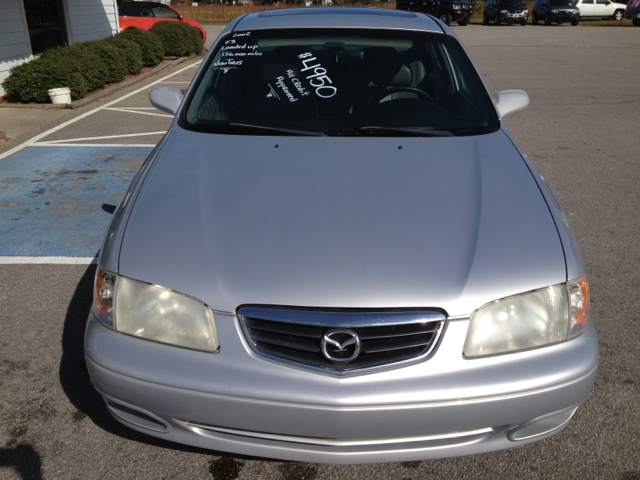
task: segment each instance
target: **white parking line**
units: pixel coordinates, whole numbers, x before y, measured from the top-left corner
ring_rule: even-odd
[[[70,139],[56,140],[45,142],[40,142],[33,145],[37,146],[45,143],[49,145],[58,144],[69,142],[75,142],[89,140],[95,140],[115,138],[136,137],[140,136],[157,135],[164,135],[167,131],[161,131],[157,132],[152,132],[131,134],[127,134],[106,136],[87,137]]]
[[[83,114],[42,133],[7,151],[0,154],[0,160],[1,160],[29,146],[33,145],[37,142],[46,137],[93,114],[103,110],[123,100],[148,89],[153,86],[163,82],[167,79],[179,74],[191,68],[198,66],[203,61],[199,59],[199,61],[185,67],[173,73],[155,81],[114,100]]]
[[[106,108],[105,110],[131,113],[147,115],[163,117],[171,118],[175,117],[172,115],[153,113],[127,109],[125,108]]]
[[[53,256],[49,257],[21,256],[0,256],[0,264],[59,264],[82,265],[97,264],[97,257],[57,257]]]

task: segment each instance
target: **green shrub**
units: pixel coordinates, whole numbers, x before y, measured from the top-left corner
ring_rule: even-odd
[[[164,47],[158,36],[150,32],[133,28],[120,33],[115,36],[115,38],[123,38],[134,42],[140,45],[143,64],[145,66],[156,66],[164,60]]]
[[[114,36],[107,39],[108,42],[119,49],[125,56],[126,64],[126,74],[132,75],[136,75],[142,70],[143,66],[141,47],[136,43],[119,36]]]
[[[197,28],[191,26],[184,22],[163,21],[155,24],[149,31],[157,35],[160,39],[164,47],[164,53],[168,56],[187,56],[193,54],[199,54],[203,48],[203,43],[201,33]]]
[[[12,97],[18,98],[23,102],[33,102],[44,103],[49,101],[47,90],[53,88],[70,87],[72,99],[76,100],[83,97],[88,91],[87,83],[84,77],[78,72],[70,68],[69,65],[57,58],[39,58],[12,68],[10,74],[2,84],[5,91]]]
[[[66,64],[71,71],[80,73],[86,79],[88,91],[92,91],[104,86],[108,75],[106,66],[100,57],[88,49],[86,45],[81,43],[72,45],[68,47],[59,47],[45,51],[40,57],[42,59],[50,59],[57,62]]]
[[[123,51],[105,40],[91,41],[79,44],[101,58],[106,68],[106,76],[104,80],[106,84],[116,83],[122,81],[127,74],[127,62],[126,57]]]

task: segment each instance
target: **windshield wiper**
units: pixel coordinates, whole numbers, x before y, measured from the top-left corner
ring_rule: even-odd
[[[449,137],[454,136],[451,132],[442,130],[428,130],[417,128],[402,128],[375,126],[365,126],[363,127],[356,127],[351,129],[328,131],[325,134],[332,136],[378,136],[406,136],[429,137]]]
[[[231,122],[223,124],[190,125],[190,128],[197,131],[207,133],[232,133],[251,132],[275,135],[300,136],[326,136],[323,132],[273,127],[240,123]]]

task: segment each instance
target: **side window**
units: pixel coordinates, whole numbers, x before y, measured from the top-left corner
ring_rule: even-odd
[[[154,13],[157,18],[174,19],[179,19],[179,15],[173,10],[165,6],[161,5],[153,8]]]
[[[592,4],[595,2],[592,0],[583,0],[582,3],[583,4]]]
[[[609,0],[597,0],[597,4],[607,4],[607,1]]]
[[[153,13],[152,13],[151,9],[147,8],[145,9],[143,9],[140,15],[142,17],[153,17]]]

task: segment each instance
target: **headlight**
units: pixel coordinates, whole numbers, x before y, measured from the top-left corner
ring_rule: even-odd
[[[504,298],[485,305],[472,313],[462,354],[467,358],[472,358],[531,349],[564,341],[580,334],[586,329],[589,319],[589,293],[586,277],[574,281]]]
[[[212,310],[202,302],[192,297],[161,287],[123,277],[98,269],[96,276],[92,312],[95,318],[106,326],[119,332],[149,340],[195,350],[213,352],[218,350],[219,344]]]
[[[528,16],[528,10],[524,10],[523,12],[522,10],[522,15],[524,16]]]
[[[460,6],[456,5],[454,5],[451,7],[455,10],[461,9],[460,8]]]
[[[551,13],[556,14],[558,13],[558,10],[557,9],[553,9],[552,8]]]

